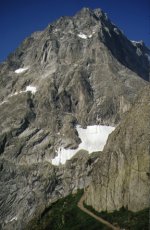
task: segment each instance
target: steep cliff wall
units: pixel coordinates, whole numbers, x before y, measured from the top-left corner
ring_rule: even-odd
[[[93,171],[92,180],[86,200],[87,204],[93,206],[96,210],[101,211],[105,210],[110,211],[117,210],[122,207],[127,207],[129,210],[136,211],[149,207],[150,185],[150,87],[146,87],[139,97],[134,105],[128,113],[125,118],[122,122],[115,130],[110,136],[103,152],[99,157],[98,161],[95,165]]]

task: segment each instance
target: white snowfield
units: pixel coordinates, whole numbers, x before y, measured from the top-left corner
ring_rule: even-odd
[[[26,67],[24,68],[20,68],[16,70],[15,69],[15,73],[20,74],[18,73],[22,73],[29,69],[30,68]]]
[[[85,129],[81,128],[80,125],[77,125],[76,128],[79,136],[81,140],[81,142],[78,147],[77,149],[66,149],[63,147],[59,147],[56,153],[57,153],[57,156],[53,159],[52,160],[52,164],[55,165],[65,164],[67,160],[71,159],[79,150],[85,150],[89,152],[89,154],[93,152],[100,151],[102,151],[107,141],[109,135],[115,128],[116,127],[109,126],[95,125],[91,126],[87,126],[87,128]]]

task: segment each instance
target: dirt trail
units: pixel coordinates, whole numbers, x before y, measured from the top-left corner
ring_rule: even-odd
[[[83,203],[85,199],[86,192],[84,192],[84,193],[80,200],[79,201],[77,206],[83,211],[89,215],[94,218],[101,223],[102,223],[110,228],[114,230],[122,230],[118,227],[116,227],[107,221],[100,217],[94,214],[90,211],[84,207]]]

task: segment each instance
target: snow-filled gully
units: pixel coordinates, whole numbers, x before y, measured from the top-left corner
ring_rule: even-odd
[[[115,127],[99,125],[87,126],[86,130],[80,127],[82,126],[78,125],[77,124],[76,128],[79,136],[81,140],[81,142],[79,145],[77,149],[66,149],[63,147],[59,147],[57,151],[56,152],[56,156],[53,160],[52,158],[52,164],[55,165],[65,164],[67,160],[71,159],[79,150],[85,150],[89,152],[89,154],[93,152],[100,151],[102,151],[107,141],[109,135],[115,128]]]

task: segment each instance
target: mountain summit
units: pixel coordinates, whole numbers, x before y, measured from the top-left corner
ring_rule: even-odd
[[[103,11],[99,9],[91,10],[87,8],[83,8],[82,10],[77,13],[74,17],[62,17],[58,20],[48,26],[44,31],[40,32],[33,33],[30,37],[26,39],[14,53],[9,56],[8,61],[11,65],[12,69],[22,66],[29,66],[31,68],[36,65],[41,65],[37,67],[42,68],[48,64],[50,68],[50,62],[54,62],[55,66],[59,60],[64,59],[64,63],[68,62],[68,64],[78,59],[78,55],[82,53],[89,46],[94,49],[91,43],[99,43],[96,45],[103,43],[113,56],[118,61],[123,65],[135,72],[140,76],[146,80],[150,79],[149,78],[149,64],[148,55],[150,55],[150,52],[142,43],[129,41],[124,34],[120,31],[118,27],[114,25]],[[98,48],[96,53],[98,55],[99,47],[95,47]],[[74,50],[76,50],[76,55],[75,57]]]
[[[108,136],[129,112],[140,90],[144,90],[149,78],[150,64],[149,58],[150,50],[142,43],[130,42],[117,26],[112,23],[104,12],[100,9],[92,10],[84,8],[73,17],[62,17],[50,25],[43,31],[34,33],[23,41],[21,45],[9,56],[6,61],[0,64],[0,175],[2,188],[0,192],[1,202],[0,215],[2,229],[21,229],[35,216],[40,214],[45,208],[49,204],[77,189],[86,187],[92,179],[91,174],[98,155],[87,155],[92,152],[103,150]]]

